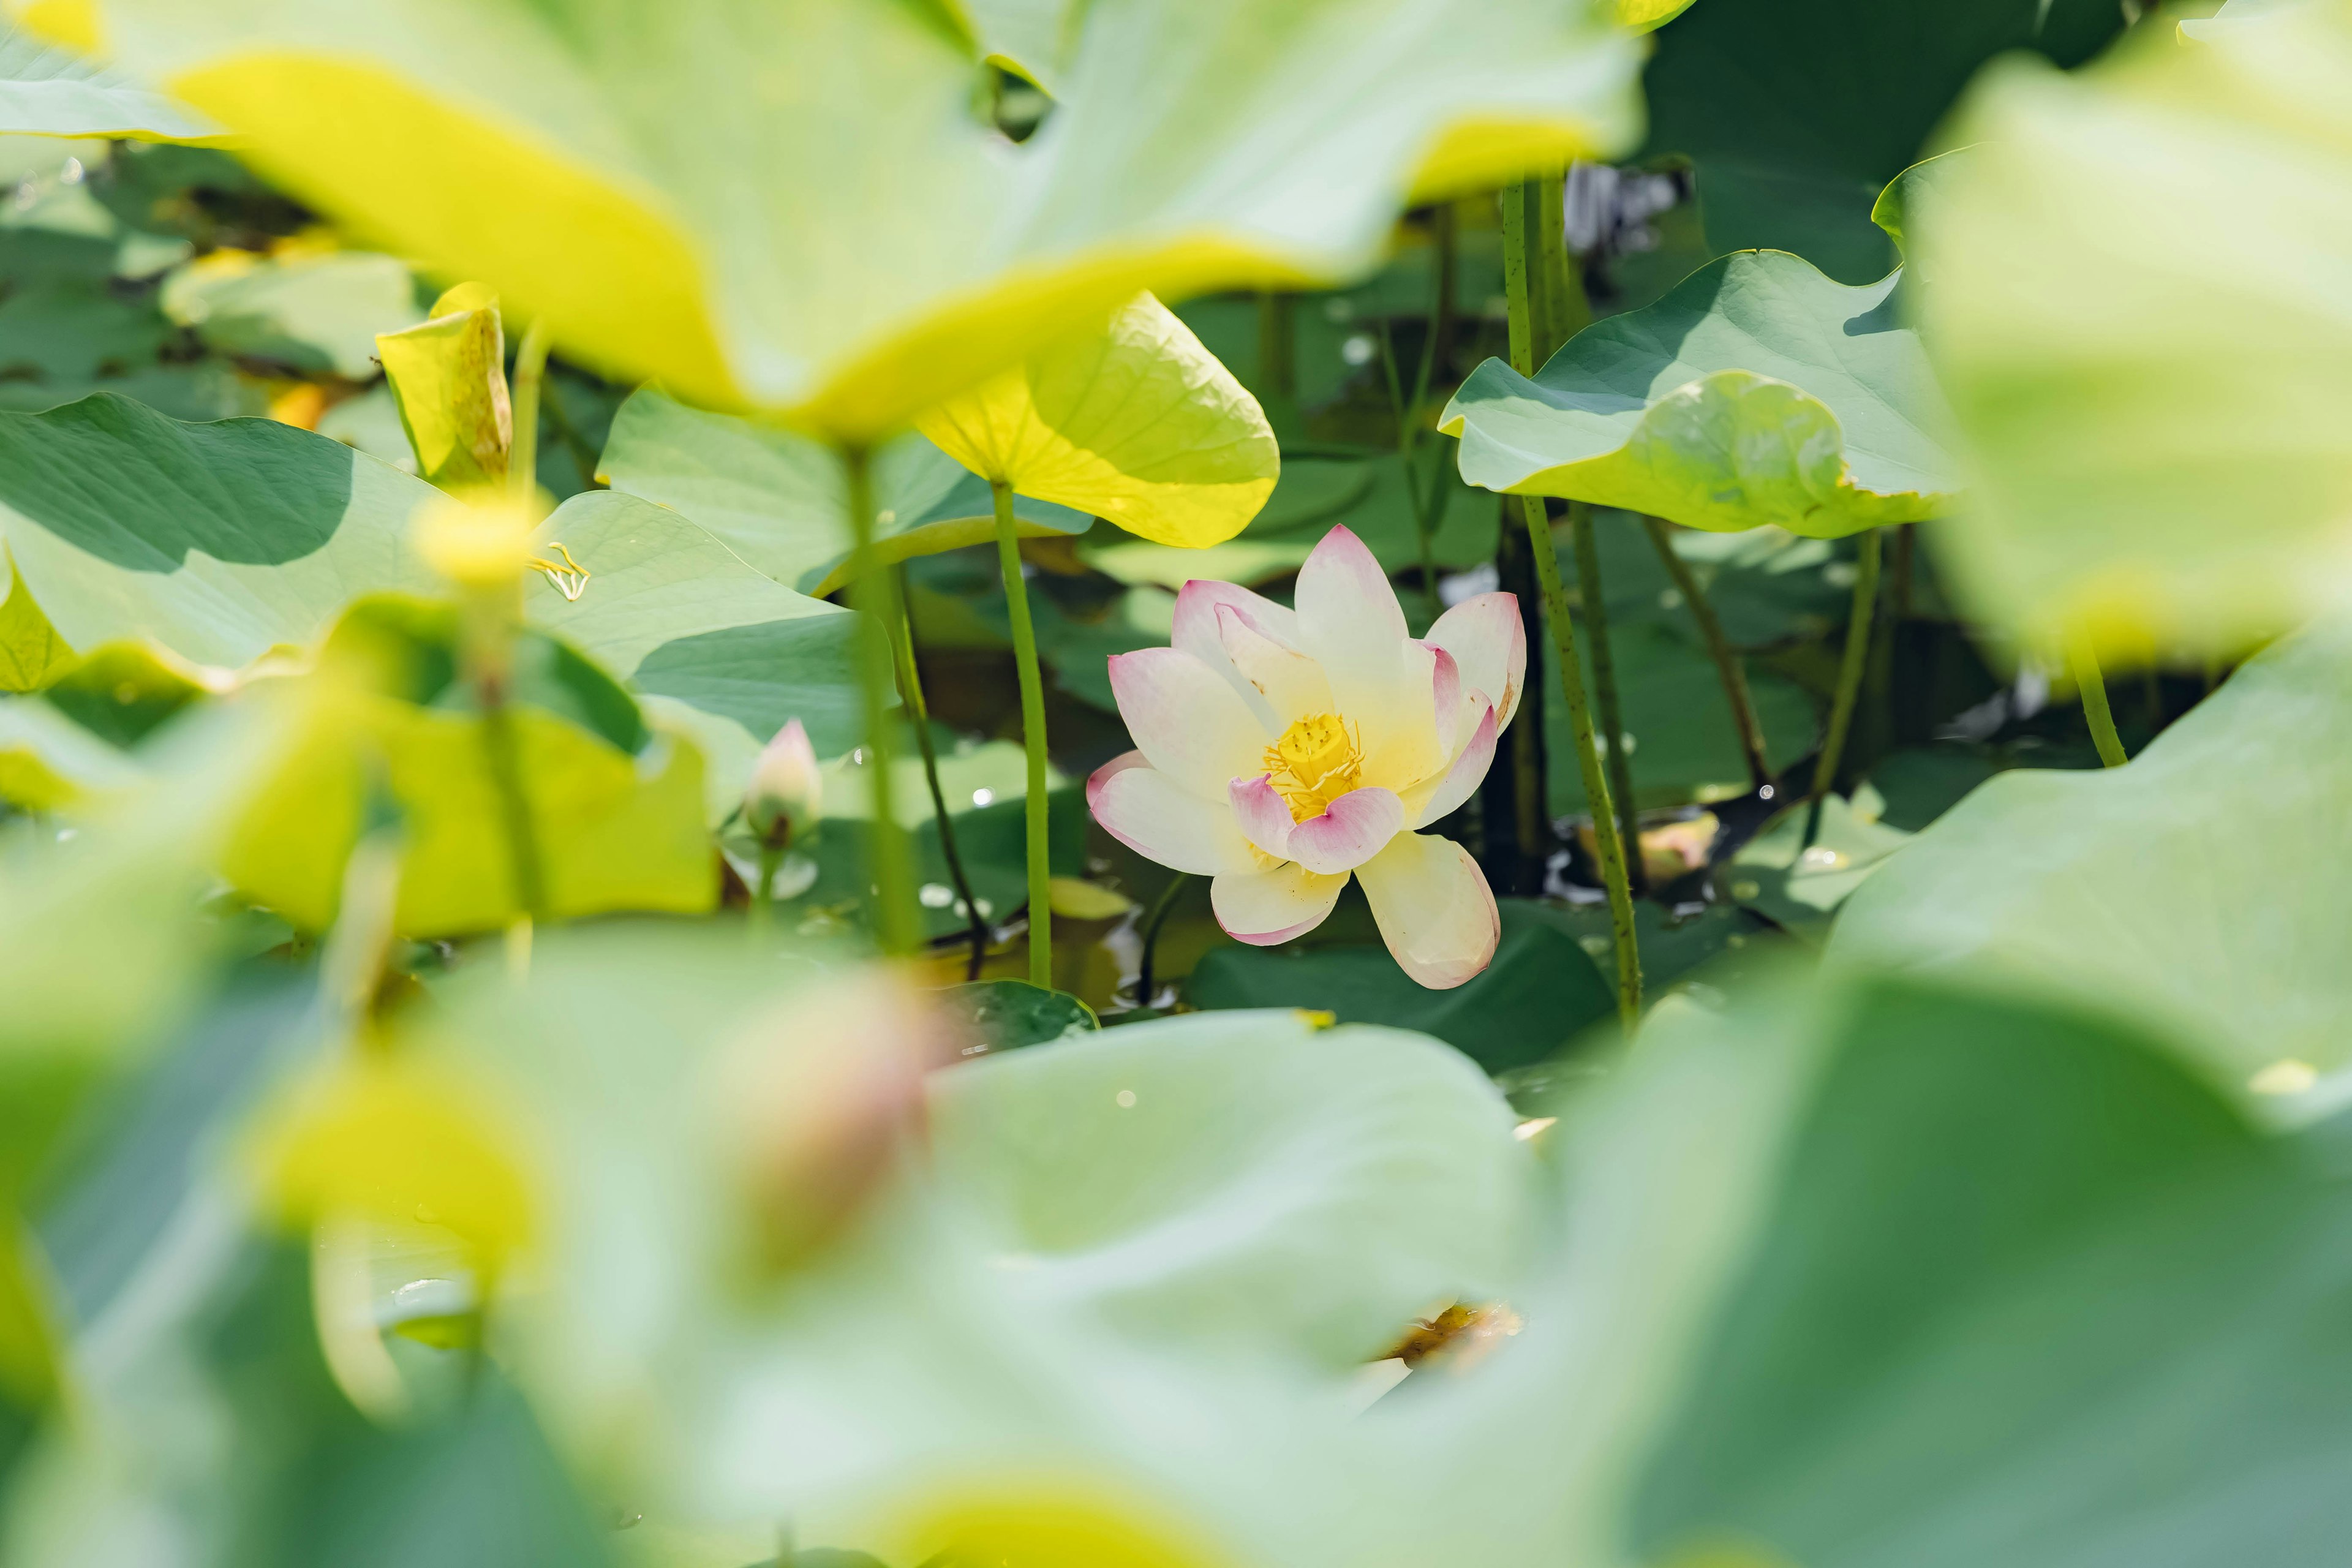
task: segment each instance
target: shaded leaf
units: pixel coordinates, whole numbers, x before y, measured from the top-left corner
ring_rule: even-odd
[[[1076,996],[1014,980],[992,980],[962,984],[939,993],[942,1005],[953,1016],[969,1025],[976,1043],[964,1048],[967,1055],[988,1054],[1048,1043],[1093,1032],[1101,1026],[1093,1011]]]
[[[159,299],[171,320],[194,329],[202,341],[221,353],[281,363],[302,374],[331,373],[350,380],[368,380],[377,373],[376,336],[407,328],[419,318],[407,265],[394,257],[357,252],[291,253],[269,257],[224,248],[185,265],[168,277]]]

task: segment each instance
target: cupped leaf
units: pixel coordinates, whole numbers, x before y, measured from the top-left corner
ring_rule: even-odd
[[[1938,439],[1946,410],[1916,335],[1900,321],[1895,301],[1901,273],[1859,289],[1835,283],[1797,256],[1760,251],[1729,256],[1706,267],[1653,306],[1601,322],[1570,342],[1530,381],[1495,359],[1479,367],[1448,405],[1439,428],[1460,437],[1463,478],[1494,491],[1562,496],[1660,516],[1692,527],[1728,531],[1769,523],[1818,538],[1937,515],[1960,489],[1953,460]]]
[[[407,328],[419,318],[408,266],[394,257],[360,252],[289,252],[271,257],[224,248],[187,264],[167,278],[159,300],[170,319],[193,329],[206,345],[225,354],[282,363],[302,374],[330,373],[349,380],[368,381],[376,374],[375,344],[378,335]]]
[[[505,366],[503,326],[495,294],[478,284],[461,284],[440,296],[425,321],[396,332],[377,334],[374,347],[423,478],[437,486],[492,485],[506,479],[513,432]]]
[[[5,20],[0,20],[0,133],[206,142],[224,139],[221,129],[166,96],[145,89],[117,72],[92,65],[70,50],[52,46]]]
[[[241,667],[279,645],[312,642],[357,594],[374,591],[431,591],[435,581],[405,546],[408,517],[436,493],[420,481],[331,440],[266,419],[187,425],[109,393],[39,415],[0,414],[0,523],[20,579],[61,638],[78,649],[144,635],[200,663]]]
[[[1105,518],[1130,532],[1160,543],[1190,548],[1214,545],[1237,534],[1264,506],[1280,473],[1278,445],[1260,406],[1179,319],[1147,293],[1123,306],[1104,331],[1076,333],[923,416],[919,426],[943,450],[991,483]]]
[[[1660,35],[1644,79],[1653,119],[1646,155],[1691,159],[1711,252],[1774,247],[1801,255],[1838,280],[1859,285],[1880,278],[1896,260],[1885,236],[1872,225],[1871,205],[1884,186],[1923,154],[1924,144],[1981,63],[2005,52],[2032,50],[2069,67],[2089,58],[2121,27],[2125,15],[2109,0],[1955,0],[1931,6],[1885,5],[1873,0],[1706,0]]]
[[[1250,0],[1129,0],[1089,7],[1053,118],[1035,138],[1011,148],[975,115],[971,38],[931,8],[822,0],[623,14],[573,0],[552,8],[509,0],[452,11],[429,0],[247,0],[192,14],[175,0],[104,0],[105,37],[124,64],[246,137],[251,158],[296,195],[444,272],[493,283],[518,314],[545,319],[566,352],[626,377],[656,377],[698,405],[781,408],[835,437],[869,443],[1064,334],[1099,323],[1143,288],[1167,296],[1361,271],[1376,258],[1398,205],[1412,190],[1462,189],[1629,140],[1637,45],[1593,5],[1494,4],[1466,15],[1362,0],[1265,6]]]
[[[524,605],[530,621],[581,648],[638,693],[672,698],[735,724],[754,742],[764,742],[791,719],[800,718],[822,755],[835,755],[856,745],[864,730],[855,662],[857,621],[853,613],[797,593],[754,570],[718,540],[678,513],[629,496],[593,490],[566,500],[540,528],[534,539],[541,569],[527,584]]]
[[[2352,977],[2336,959],[2352,929],[2330,862],[2311,847],[2333,840],[2352,794],[2352,632],[2341,621],[2317,626],[2263,653],[2122,769],[2078,773],[2016,771],[1989,780],[1894,856],[1849,901],[1829,942],[1833,961],[1956,976],[1990,975],[2137,1017],[2198,1042],[2239,1082],[2284,1058],[2324,1071],[2352,1062]]]
[[[820,443],[772,426],[689,407],[650,386],[633,395],[615,416],[598,474],[612,489],[677,510],[715,535],[751,564],[787,586],[820,598],[846,585],[852,541],[845,511],[845,482],[838,458]],[[992,539],[994,505],[987,485],[919,435],[909,434],[885,444],[872,457],[877,550],[885,561],[900,561]],[[1093,519],[1066,508],[1015,496],[1019,532],[1027,537],[1085,532]]]
[[[2342,417],[2342,369],[2352,351],[2343,275],[2352,247],[2352,14],[2334,3],[2265,14],[2189,45],[2153,35],[2074,79],[2015,61],[1988,74],[1958,118],[1954,139],[1978,143],[1915,216],[1935,283],[1921,297],[1925,332],[1976,461],[1971,517],[1940,549],[1966,609],[2027,641],[2053,647],[2071,633],[2140,658],[2149,643],[2232,656],[2344,599],[2350,587],[2340,541],[2352,508],[2352,423]]]

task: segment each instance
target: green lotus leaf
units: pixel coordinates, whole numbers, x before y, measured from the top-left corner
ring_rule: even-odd
[[[2315,0],[2224,0],[2223,5],[2209,18],[2184,18],[2179,25],[2179,32],[2184,39],[2201,42],[2226,36],[2229,30],[2260,22],[2270,16],[2314,4]]]
[[[1847,904],[1829,943],[1833,961],[1963,976],[1987,973],[2130,1016],[2200,1043],[2231,1078],[2242,1082],[2283,1058],[2329,1070],[2352,1061],[2352,980],[2334,956],[2352,930],[2326,858],[2313,855],[2342,813],[2352,761],[2352,632],[2341,621],[2315,626],[2263,653],[2121,770],[2005,773],[1984,784],[1895,855]]]
[[[975,474],[1024,494],[1093,513],[1151,542],[1192,550],[1220,543],[1242,531],[1275,489],[1281,465],[1276,439],[1258,404],[1172,312],[1147,292],[1122,306],[1105,330],[1087,330],[1045,346],[1016,366],[923,414],[921,432]]]
[[[1879,279],[1896,262],[1886,237],[1871,223],[1872,205],[1885,185],[1929,150],[1923,146],[1980,64],[2007,51],[2034,51],[2068,67],[2090,58],[2120,27],[2124,15],[2111,0],[1958,0],[1927,7],[1882,5],[1874,0],[1708,0],[1657,35],[1657,51],[1644,76],[1652,120],[1646,156],[1692,159],[1711,252],[1772,247],[1801,255],[1840,281],[1859,285]]]
[[[422,478],[444,487],[495,484],[506,479],[512,439],[512,416],[506,377],[503,326],[495,295],[478,284],[460,284],[437,299],[425,321],[399,331],[376,334],[375,350]]]
[[[1911,840],[1911,835],[1881,820],[1885,803],[1866,784],[1850,798],[1832,794],[1823,797],[1817,809],[1802,801],[1785,810],[1738,849],[1721,879],[1733,900],[1764,915],[1784,930],[1816,942],[1828,938],[1833,916],[1848,898]]]
[[[322,690],[309,701],[288,760],[247,805],[223,857],[222,874],[234,888],[306,930],[331,924],[341,898],[343,868],[367,821],[372,791],[385,791],[399,814],[404,847],[394,928],[420,938],[500,929],[523,913],[487,727],[457,677],[456,611],[411,600],[363,600],[341,622],[321,655],[325,668],[368,671],[349,691]],[[544,885],[542,914],[564,919],[622,910],[702,912],[716,901],[718,871],[706,833],[701,755],[691,746],[648,731],[628,695],[575,652],[535,632],[520,640],[509,720],[520,785]]]
[[[1088,7],[1087,0],[961,0],[983,60],[1024,78],[1048,94],[1056,94],[1061,73],[1067,66]]]
[[[142,88],[118,73],[94,65],[68,49],[49,46],[5,20],[0,20],[0,133],[27,133],[61,137],[102,137],[147,141],[205,142],[222,140],[221,130],[172,99]]]
[[[1935,284],[1921,296],[1923,329],[1976,461],[1971,517],[1940,550],[1964,609],[2031,644],[2052,647],[2072,634],[2138,659],[2158,646],[2232,657],[2343,599],[2347,576],[2340,542],[2352,498],[2352,427],[2339,406],[2352,336],[2338,287],[2318,279],[2352,258],[2352,15],[2330,4],[2279,10],[2184,45],[2154,32],[2074,79],[2016,61],[1987,73],[1958,120],[1954,139],[1980,142],[1926,204],[1917,226]]]
[[[36,279],[16,283],[0,305],[0,372],[14,376],[33,376],[48,384],[68,385],[128,367],[151,365],[173,333],[172,327],[147,300],[134,303],[114,295],[103,278]]]
[[[184,265],[166,279],[159,300],[166,317],[193,330],[206,345],[227,355],[280,363],[301,374],[330,373],[352,381],[371,380],[377,374],[376,338],[411,326],[421,319],[408,267],[394,257],[359,252],[259,256],[238,250],[219,250]]]
[[[1884,188],[1871,210],[1870,217],[1906,255],[1912,245],[1906,229],[1923,203],[1929,203],[1960,165],[1956,162],[1969,151],[1961,147],[1925,160],[1907,168]]]
[[[948,989],[939,994],[942,1006],[968,1026],[975,1044],[963,1047],[968,1055],[988,1054],[1048,1043],[1098,1030],[1101,1025],[1094,1011],[1076,996],[1014,979],[975,982]]]
[[[672,698],[735,724],[753,744],[763,743],[790,719],[802,719],[821,755],[836,755],[856,745],[864,726],[855,664],[856,620],[852,613],[794,592],[753,569],[719,541],[680,514],[628,495],[592,490],[568,500],[541,525],[535,538],[541,560],[559,569],[575,562],[586,576],[567,581],[562,570],[535,573],[524,591],[527,619],[581,648],[638,693]]]
[[[10,588],[7,596],[0,601],[0,691],[19,692],[38,690],[70,665],[76,657],[71,647],[60,637],[8,561]]]
[[[0,698],[0,800],[26,811],[50,813],[90,796],[120,791],[145,778],[143,770],[121,752],[71,721],[48,702],[23,698]]]
[[[121,63],[242,135],[247,156],[289,191],[436,271],[491,283],[517,316],[546,320],[565,353],[625,379],[656,378],[698,405],[768,407],[839,439],[870,443],[1057,337],[1097,324],[1141,289],[1167,297],[1368,270],[1402,202],[1417,191],[1461,190],[1630,141],[1638,46],[1594,5],[1495,4],[1463,16],[1357,0],[1265,6],[1253,0],[1139,0],[1090,7],[1048,129],[1013,148],[976,115],[971,39],[938,7],[826,0],[625,13],[576,0],[447,7],[432,0],[236,0],[192,11],[177,0],[102,0],[103,36]]]
[[[1759,251],[1714,261],[1652,306],[1602,321],[1570,342],[1530,381],[1496,359],[1480,365],[1447,406],[1439,428],[1462,437],[1459,463],[1465,480],[1501,492],[1561,496],[1659,516],[1696,528],[1728,531],[1769,523],[1824,539],[1938,514],[1959,490],[1953,460],[1937,440],[1946,410],[1916,335],[1896,317],[1898,274],[1859,289],[1834,283],[1797,256]]]
[[[819,598],[846,585],[851,542],[845,514],[845,483],[838,458],[821,444],[779,427],[689,407],[648,386],[633,395],[615,416],[597,475],[613,489],[673,508],[707,529],[767,576]],[[878,551],[886,561],[904,560],[993,539],[993,503],[988,486],[921,436],[909,433],[884,445],[872,458]],[[1016,497],[1015,512],[1024,537],[1085,532],[1093,520],[1066,507]]]

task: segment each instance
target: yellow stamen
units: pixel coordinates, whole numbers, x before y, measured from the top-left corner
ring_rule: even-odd
[[[1333,800],[1360,787],[1362,755],[1360,741],[1338,715],[1327,713],[1305,717],[1292,723],[1263,756],[1268,781],[1290,810],[1294,822],[1305,822],[1323,814]]]

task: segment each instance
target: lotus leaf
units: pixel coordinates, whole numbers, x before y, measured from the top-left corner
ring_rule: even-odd
[[[1460,467],[1465,480],[1502,492],[1561,496],[1657,515],[1695,527],[1728,531],[1769,523],[1817,538],[1937,515],[1959,489],[1954,462],[1938,439],[1946,411],[1916,335],[1900,321],[1894,300],[1902,274],[1861,289],[1836,284],[1797,256],[1759,251],[1727,257],[1705,268],[1652,307],[1602,321],[1574,338],[1530,380],[1494,359],[1476,370],[1446,409],[1439,428],[1461,437]]]
[[[593,5],[357,0],[104,0],[103,36],[120,62],[244,136],[255,163],[303,198],[450,275],[483,279],[581,360],[631,377],[656,377],[695,404],[781,408],[837,439],[869,443],[1057,337],[1100,323],[1141,288],[1171,297],[1278,279],[1339,278],[1371,263],[1399,202],[1415,188],[1455,190],[1630,140],[1635,44],[1593,5],[1487,5],[1467,13],[1376,0],[1318,0],[1269,8],[1252,0],[1118,0],[1091,6],[1053,119],[1030,142],[1012,149],[974,116],[971,41],[938,9],[824,0],[620,11]]]
[[[2021,61],[1990,71],[1962,111],[1954,138],[1980,143],[1938,187],[1916,222],[1935,281],[1920,300],[1927,339],[1976,460],[1972,515],[1942,551],[1965,608],[2035,646],[2053,648],[2073,632],[2131,658],[2159,646],[2232,656],[2344,599],[2352,581],[2341,543],[2352,511],[2352,428],[2338,406],[2352,335],[2335,276],[2352,258],[2352,10],[2334,2],[2268,14],[2187,45],[2150,35],[2075,79]]]
[[[419,319],[409,268],[394,257],[358,252],[291,253],[267,257],[225,248],[186,264],[166,279],[160,301],[171,320],[192,328],[208,346],[226,354],[280,363],[302,373],[330,373],[355,382],[373,379],[377,370],[375,344],[378,335],[408,328]]]
[[[0,21],[0,133],[29,133],[63,137],[99,137],[187,142],[217,140],[221,131],[173,100],[140,87],[115,72],[91,65],[66,48],[52,47],[5,21]]]
[[[0,698],[0,800],[24,810],[45,813],[73,805],[85,797],[124,789],[145,776],[134,763],[45,702],[21,698]]]

